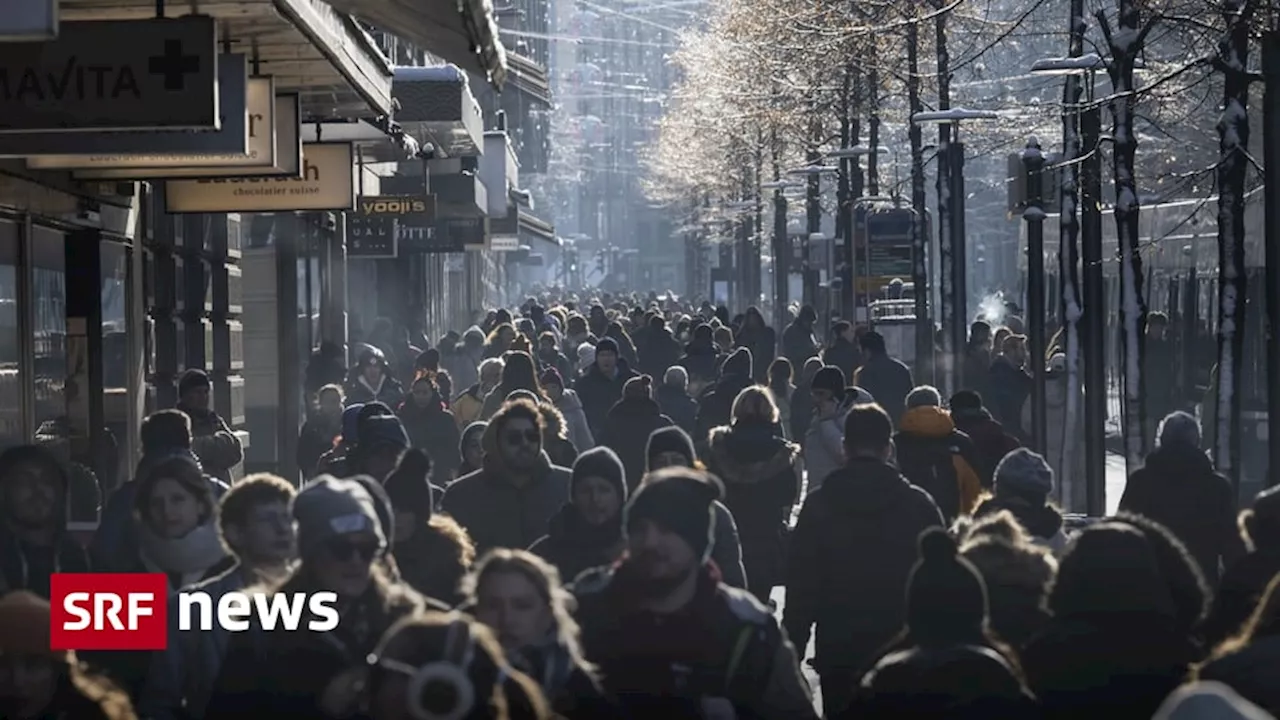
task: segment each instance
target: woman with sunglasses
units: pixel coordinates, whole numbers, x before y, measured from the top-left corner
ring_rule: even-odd
[[[421,610],[425,602],[416,592],[389,579],[382,560],[388,545],[375,500],[360,482],[323,476],[304,487],[295,500],[293,513],[297,526],[299,565],[274,592],[289,595],[329,591],[338,594],[339,625],[328,633],[308,630],[309,614],[304,612],[297,632],[271,632],[252,625],[249,631],[233,635],[204,719],[248,717],[320,717],[322,706],[334,702],[325,692],[339,676],[362,663],[385,631],[396,621]]]

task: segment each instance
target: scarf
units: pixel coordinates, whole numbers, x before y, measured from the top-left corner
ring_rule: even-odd
[[[226,553],[214,522],[210,521],[199,526],[182,538],[170,539],[160,537],[143,523],[139,523],[140,556],[143,563],[149,571],[180,575],[184,584],[198,580],[206,571],[225,557]]]

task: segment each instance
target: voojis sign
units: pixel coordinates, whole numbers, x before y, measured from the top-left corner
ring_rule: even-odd
[[[356,212],[369,217],[388,217],[396,219],[402,227],[427,227],[434,219],[436,206],[434,195],[383,195],[381,196],[360,196],[357,201]]]

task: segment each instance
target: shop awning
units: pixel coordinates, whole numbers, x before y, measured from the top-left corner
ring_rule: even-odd
[[[549,107],[551,103],[551,95],[549,78],[546,68],[529,58],[510,52],[507,56],[509,65],[508,81],[507,88],[524,94],[530,101]]]
[[[257,50],[262,73],[274,76],[278,93],[299,92],[304,119],[390,115],[392,111],[391,65],[366,32],[350,17],[319,0],[230,0],[206,3],[172,3],[171,16],[191,6],[217,19],[220,37],[231,41],[232,52],[250,55]],[[63,0],[59,7],[62,21],[144,20],[156,17],[156,0]]]
[[[554,225],[522,208],[518,209],[512,208],[506,218],[491,219],[491,233],[496,236],[504,236],[517,237],[521,243],[529,244],[536,247],[532,241],[539,241],[559,246],[559,239],[555,233]]]
[[[508,74],[507,55],[499,37],[491,0],[325,0],[332,6],[416,44],[447,62],[484,77],[497,89],[501,90]]]
[[[394,119],[408,133],[423,144],[433,143],[438,157],[453,157],[478,155],[483,153],[483,120],[480,108],[470,89],[466,74],[454,64],[425,67],[395,67],[394,72],[393,94],[399,106]]]

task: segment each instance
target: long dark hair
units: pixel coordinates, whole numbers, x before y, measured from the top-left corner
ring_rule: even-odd
[[[534,393],[540,398],[545,398],[546,395],[537,376],[535,364],[530,354],[523,351],[509,351],[503,355],[504,364],[501,379],[498,388],[500,396],[504,398],[515,390],[526,390]]]

